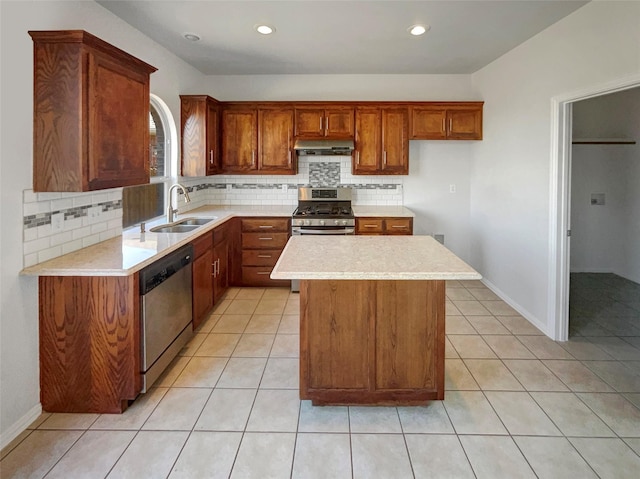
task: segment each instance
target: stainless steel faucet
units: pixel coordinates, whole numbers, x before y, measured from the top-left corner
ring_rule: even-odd
[[[189,195],[186,189],[183,185],[177,183],[172,185],[169,189],[168,193],[167,216],[167,223],[171,223],[174,221],[174,217],[178,212],[178,208],[174,209],[172,203],[172,194],[173,190],[179,188],[185,196],[185,203],[189,203],[190,199]]]

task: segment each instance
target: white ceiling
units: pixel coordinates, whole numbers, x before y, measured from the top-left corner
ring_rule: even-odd
[[[583,0],[484,0],[408,1],[320,0],[256,1],[234,0],[166,1],[96,0],[103,6],[205,74],[215,75],[294,74],[468,74],[476,71],[585,4]],[[413,38],[406,29],[416,23],[428,24],[432,27],[426,35]],[[262,36],[252,28],[261,22],[276,27],[275,35]],[[183,38],[185,32],[197,33],[202,39],[194,43]]]

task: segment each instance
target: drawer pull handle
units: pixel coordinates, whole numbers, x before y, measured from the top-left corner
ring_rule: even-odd
[[[261,254],[263,255],[257,255],[258,258],[270,258],[273,256],[271,255],[267,255]]]
[[[259,240],[265,240],[270,241],[274,239],[271,237],[260,237]]]
[[[374,228],[378,227],[378,225],[372,224],[365,224],[364,226],[367,228]]]
[[[269,272],[257,272],[257,275],[268,275],[270,274],[270,270]]]
[[[408,229],[407,228],[409,227],[405,225],[393,225],[392,228]]]
[[[271,229],[275,227],[272,225],[260,225],[259,228],[266,229]]]

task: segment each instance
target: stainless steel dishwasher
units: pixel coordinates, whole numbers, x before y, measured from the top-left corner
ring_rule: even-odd
[[[142,363],[143,387],[142,392],[146,392],[192,336],[192,267],[193,249],[191,245],[187,245],[157,261],[140,271],[141,316],[142,322],[141,334],[142,348]]]

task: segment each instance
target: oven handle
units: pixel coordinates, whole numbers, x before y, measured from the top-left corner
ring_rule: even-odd
[[[333,229],[306,229],[293,227],[292,230],[292,235],[351,235],[355,233],[355,228]]]

